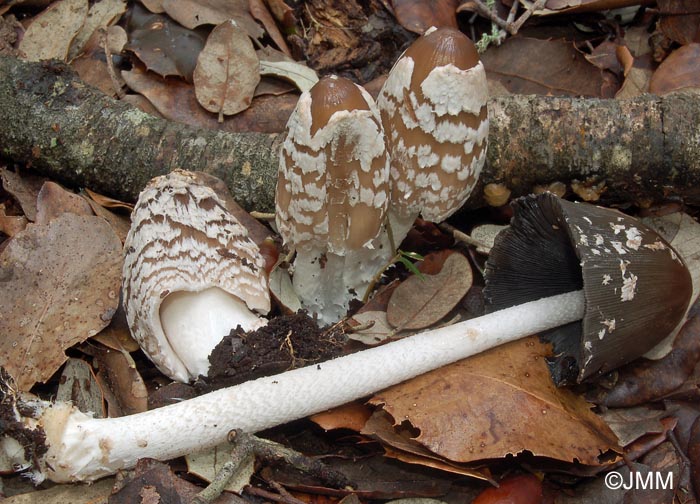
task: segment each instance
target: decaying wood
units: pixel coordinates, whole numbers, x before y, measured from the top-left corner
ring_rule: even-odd
[[[114,101],[80,81],[66,65],[50,63],[28,63],[8,57],[0,57],[0,154],[9,159],[29,162],[35,169],[65,183],[133,201],[150,178],[177,168],[202,171],[218,176],[227,183],[235,199],[247,210],[270,211],[274,205],[274,190],[277,173],[277,136],[253,133],[232,134],[179,125],[140,112],[125,103]],[[605,202],[622,201],[644,204],[670,198],[680,198],[689,203],[700,203],[700,97],[689,93],[662,96],[645,96],[626,101],[526,96],[497,97],[490,101],[491,126],[488,161],[481,178],[482,182],[468,202],[467,207],[483,206],[480,187],[491,182],[504,184],[516,196],[530,192],[535,185],[558,181],[589,189],[588,194]]]

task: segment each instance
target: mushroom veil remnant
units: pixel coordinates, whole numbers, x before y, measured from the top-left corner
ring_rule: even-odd
[[[391,200],[389,215],[394,242],[398,246],[419,214],[429,221],[439,222],[450,216],[462,206],[475,186],[486,158],[489,121],[487,106],[488,92],[485,72],[474,44],[460,31],[450,28],[431,28],[405,51],[393,67],[377,99],[391,162]]]
[[[487,284],[493,305],[501,295],[504,304],[521,303],[467,321],[426,331],[403,339],[317,364],[254,380],[151,411],[120,418],[94,419],[67,403],[48,403],[15,391],[8,376],[0,376],[0,404],[3,422],[1,446],[6,458],[38,481],[48,478],[58,481],[92,480],[135,465],[139,458],[149,457],[166,460],[223,443],[231,429],[238,428],[248,432],[258,431],[343,404],[426,372],[507,342],[560,326],[583,328],[583,332],[568,331],[570,347],[575,349],[567,359],[582,371],[575,373],[578,380],[636,358],[679,323],[690,300],[690,276],[681,259],[656,233],[620,213],[583,204],[569,204],[547,194],[523,200],[515,205],[516,215],[509,232],[503,233],[493,250],[499,249],[487,268]],[[522,281],[530,277],[527,266],[537,270],[535,281],[544,286],[541,290]],[[640,335],[640,343],[624,332],[626,323]],[[522,255],[517,268],[510,263],[509,251]],[[613,343],[621,335],[623,342]]]
[[[393,253],[381,238],[388,201],[389,165],[378,111],[371,96],[362,88],[346,79],[332,76],[323,78],[308,92],[302,94],[288,122],[280,157],[279,176],[276,191],[276,225],[286,244],[297,252],[294,262],[293,284],[303,306],[325,323],[335,322],[346,314],[351,299],[362,297],[371,280]]]
[[[219,341],[238,325],[248,331],[266,323],[259,315],[269,312],[270,304],[263,259],[257,246],[249,238],[246,230],[227,209],[212,189],[196,181],[192,174],[179,169],[169,174],[153,179],[141,194],[132,215],[132,224],[125,243],[125,260],[123,270],[123,300],[128,322],[133,336],[148,356],[163,373],[176,380],[188,381],[207,374],[209,367],[208,356]]]

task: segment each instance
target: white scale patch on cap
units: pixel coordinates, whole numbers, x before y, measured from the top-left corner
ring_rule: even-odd
[[[387,157],[383,131],[379,118],[379,112],[370,95],[357,85],[369,109],[343,110],[334,112],[327,122],[312,135],[311,96],[308,92],[302,94],[288,123],[280,157],[279,174],[276,199],[277,212],[276,223],[284,241],[299,250],[324,245],[334,253],[343,254],[347,251],[347,241],[353,233],[355,224],[367,229],[361,245],[369,246],[379,233],[388,202],[389,161]],[[377,224],[371,227],[353,218],[352,210],[362,208],[368,211],[363,218],[375,220]],[[332,206],[346,217],[342,224],[329,222],[329,209]],[[355,163],[360,171],[348,171],[348,165]]]
[[[639,230],[635,226],[625,230],[627,240],[626,242],[626,246],[634,250],[638,250],[642,243],[642,236]]]
[[[422,214],[428,220],[441,221],[448,217],[464,204],[475,184],[485,161],[486,144],[488,137],[488,118],[479,121],[477,129],[468,125],[485,112],[488,94],[485,72],[481,63],[467,70],[462,70],[451,64],[433,68],[418,89],[410,89],[415,63],[411,57],[403,56],[394,66],[379,95],[378,102],[383,124],[390,137],[389,145],[391,160],[392,204],[396,213],[403,216]],[[412,190],[413,181],[421,190]]]
[[[629,301],[633,300],[636,294],[636,286],[638,277],[632,273],[627,271],[627,267],[631,262],[620,260],[620,268],[622,281],[621,296],[621,302]]]

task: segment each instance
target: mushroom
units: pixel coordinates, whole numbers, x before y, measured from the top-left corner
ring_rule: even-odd
[[[148,412],[120,418],[94,419],[66,403],[54,404],[28,399],[5,383],[0,390],[4,435],[2,445],[6,454],[18,467],[28,469],[36,482],[46,477],[56,481],[90,480],[134,465],[139,458],[150,457],[164,460],[222,443],[232,428],[253,432],[315,413],[367,395],[410,378],[513,340],[583,319],[583,341],[576,334],[570,347],[581,349],[571,354],[579,368],[577,380],[640,356],[653,341],[659,341],[681,320],[690,301],[690,276],[682,261],[664,240],[637,221],[619,213],[582,204],[569,204],[547,194],[518,202],[511,230],[502,235],[487,269],[491,302],[509,305],[517,299],[522,303],[479,317],[321,363],[248,382]],[[623,344],[613,343],[627,325],[634,329],[643,326],[639,343],[623,338]],[[516,261],[528,267],[522,270],[509,263],[511,251],[524,257]],[[545,293],[549,297],[523,302]],[[574,269],[582,261],[584,274]],[[571,286],[583,289],[560,293]],[[540,274],[532,276],[527,268],[536,269]],[[537,288],[521,279],[543,285]]]
[[[389,165],[379,115],[373,100],[365,90],[346,79],[330,76],[322,79],[308,92],[302,94],[288,122],[280,156],[279,175],[276,191],[276,225],[286,244],[295,251],[293,284],[303,306],[325,323],[335,322],[346,314],[351,299],[362,297],[375,273],[385,264],[392,253],[381,238],[388,200]]]
[[[247,231],[226,208],[224,204],[211,188],[198,182],[193,174],[179,169],[167,175],[154,178],[142,192],[132,215],[132,225],[125,241],[125,260],[123,268],[123,300],[129,326],[133,336],[147,355],[163,373],[175,380],[188,381],[208,373],[209,365],[208,356],[216,345],[238,324],[247,331],[264,325],[265,321],[259,315],[269,312],[270,304],[263,259],[257,246],[249,239]]]
[[[427,221],[440,222],[453,214],[464,204],[475,185],[486,158],[489,121],[487,108],[488,90],[484,67],[471,40],[459,31],[451,28],[431,28],[405,51],[395,64],[381,90],[377,100],[391,160],[391,200],[389,216],[394,243],[398,246],[420,213]]]

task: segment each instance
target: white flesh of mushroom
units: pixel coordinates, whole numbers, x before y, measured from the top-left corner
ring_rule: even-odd
[[[418,375],[516,339],[580,319],[583,315],[585,302],[581,290],[523,304],[450,326],[427,331],[401,340],[322,363],[251,381],[151,411],[120,418],[94,419],[68,404],[37,403],[37,419],[22,418],[28,428],[41,428],[45,431],[48,452],[37,460],[33,475],[35,482],[47,478],[57,482],[92,480],[135,465],[138,459],[146,457],[166,460],[215,446],[225,441],[228,431],[237,428],[250,432],[255,432],[337,406],[365,396]],[[14,451],[14,464],[26,467],[27,461]]]
[[[189,172],[177,170],[167,175],[153,179],[140,195],[132,217],[132,225],[125,243],[125,253],[123,289],[124,305],[130,329],[143,350],[162,372],[175,380],[188,381],[208,373],[209,365],[208,356],[219,341],[239,324],[247,331],[266,323],[258,314],[266,314],[270,307],[263,259],[258,248],[248,236],[247,231],[228,210],[212,189],[197,182]]]

